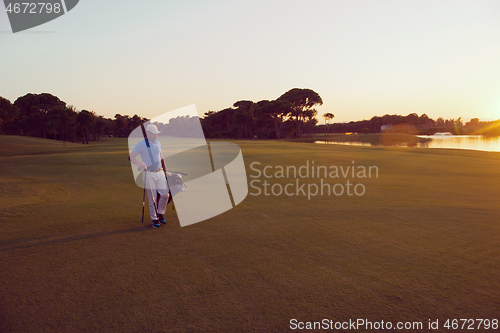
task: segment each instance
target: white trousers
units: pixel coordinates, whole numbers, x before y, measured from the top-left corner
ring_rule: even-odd
[[[169,189],[167,184],[165,175],[163,171],[153,172],[143,171],[143,178],[146,190],[148,194],[150,215],[152,220],[158,220],[157,214],[165,214],[168,197]],[[157,202],[157,193],[160,193],[160,198]],[[154,202],[156,202],[157,209],[158,211],[156,213]]]

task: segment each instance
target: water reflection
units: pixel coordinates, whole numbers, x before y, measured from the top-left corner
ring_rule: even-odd
[[[432,148],[443,148],[462,149],[466,149],[486,151],[493,151],[500,152],[500,137],[485,137],[481,135],[465,135],[443,136],[439,136],[433,135],[431,136],[418,136],[425,138],[431,138],[432,140],[422,145],[421,147]]]
[[[416,144],[416,147],[423,148],[440,148],[463,149],[500,152],[500,137],[486,137],[479,135],[454,135],[450,136],[436,135],[432,135],[428,136],[417,136],[421,138],[428,138],[433,140],[422,143],[420,142]],[[353,145],[351,146],[371,146],[374,145],[370,143],[354,142],[344,142],[322,141],[315,141],[315,143],[324,144]]]

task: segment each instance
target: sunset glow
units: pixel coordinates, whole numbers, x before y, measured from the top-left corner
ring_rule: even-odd
[[[11,34],[4,7],[0,5],[1,96],[13,101],[24,94],[48,92],[79,109],[88,109],[111,119],[117,113],[150,117],[194,103],[201,112],[221,110],[240,100],[273,100],[293,87],[314,89],[322,98],[325,104],[317,109],[319,115],[329,112],[335,114],[334,122],[368,119],[375,115],[425,113],[430,117],[492,120],[500,118],[500,101],[498,97],[500,86],[500,3],[496,1],[425,1],[411,2],[389,1],[317,1],[313,2],[259,1],[236,3],[218,0],[209,2],[189,1],[180,3],[162,2],[153,5],[127,1],[116,3],[85,1],[65,16],[25,32]]]

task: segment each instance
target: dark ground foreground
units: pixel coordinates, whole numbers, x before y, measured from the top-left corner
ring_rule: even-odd
[[[378,166],[378,178],[341,177],[324,179],[329,184],[362,183],[365,188],[365,195],[315,195],[308,200],[307,195],[256,196],[257,189],[251,187],[249,196],[237,207],[212,219],[182,228],[170,206],[167,212],[167,225],[156,231],[140,223],[143,191],[134,184],[127,158],[126,139],[112,139],[84,146],[37,139],[0,136],[0,332],[95,332],[99,331],[194,332],[289,332],[291,318],[303,322],[327,319],[342,322],[359,319],[375,322],[423,322],[423,329],[399,330],[410,332],[451,332],[443,327],[446,319],[500,319],[500,153],[402,148],[376,148],[267,141],[239,141],[245,161],[249,181],[256,179],[270,184],[295,184],[296,178],[252,178],[258,174],[249,164],[261,170],[266,166],[303,166],[308,162],[328,166]],[[428,330],[428,320],[439,320],[439,330]],[[299,179],[300,183],[321,183],[319,178]],[[371,331],[359,326],[356,332]]]

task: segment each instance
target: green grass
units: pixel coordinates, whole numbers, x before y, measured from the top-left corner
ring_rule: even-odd
[[[217,217],[181,229],[171,205],[167,210],[167,225],[158,230],[140,224],[143,191],[134,184],[127,156],[127,140],[114,138],[84,146],[32,138],[0,136],[0,272],[0,332],[78,331],[251,332],[280,332],[289,330],[290,318],[306,321],[364,319],[375,321],[423,321],[452,318],[498,318],[500,306],[500,206],[500,153],[436,149],[364,147],[325,145],[297,142],[255,141],[236,141],[242,150],[249,178],[257,174],[248,167],[253,162],[260,162],[262,166],[303,166],[307,161],[326,166],[378,166],[379,178],[349,180],[366,185],[364,196],[316,196],[309,200],[303,196],[248,196],[239,206]],[[285,184],[296,180],[271,178],[268,182]],[[346,179],[328,179],[330,183],[345,183]]]

